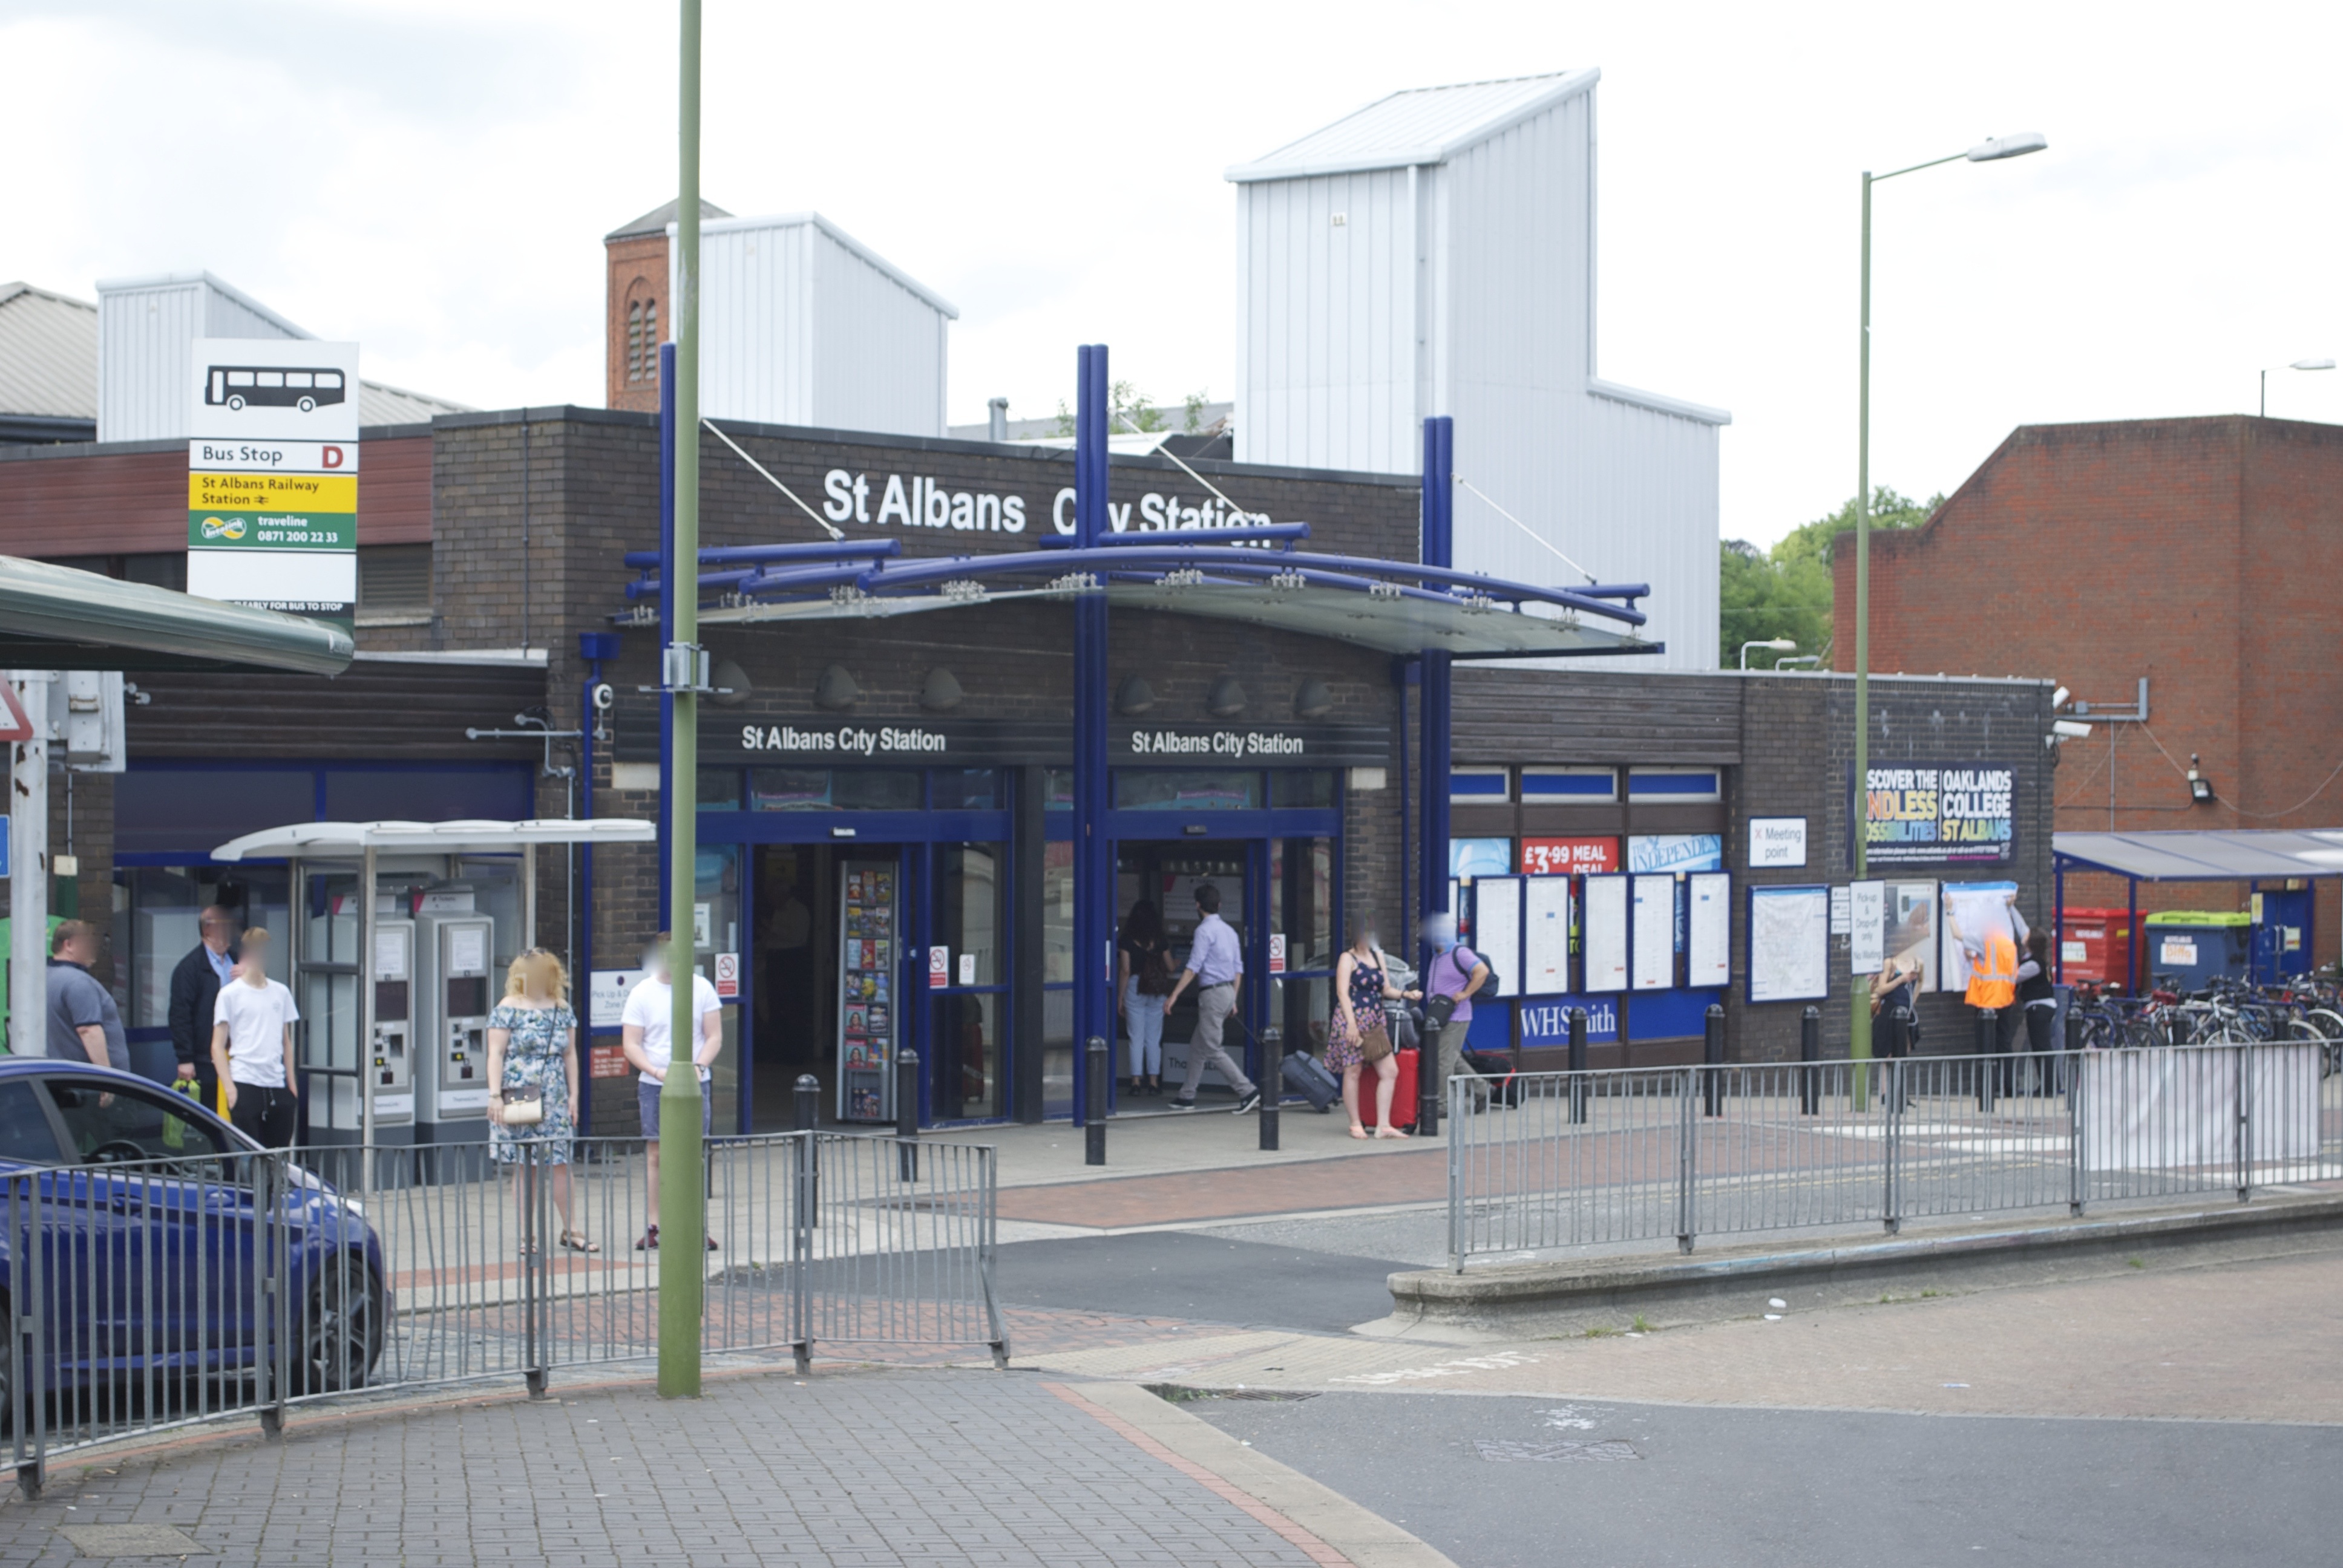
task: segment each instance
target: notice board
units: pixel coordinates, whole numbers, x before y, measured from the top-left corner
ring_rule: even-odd
[[[1676,882],[1673,873],[1634,875],[1632,891],[1632,990],[1658,990],[1672,989],[1674,981],[1674,924]]]
[[[1584,970],[1584,990],[1590,993],[1624,991],[1628,989],[1629,877],[1623,874],[1588,876],[1584,879],[1583,946]]]
[[[1524,877],[1522,934],[1523,995],[1547,996],[1569,992],[1569,955],[1572,929],[1571,878],[1565,875]]]
[[[1692,988],[1722,987],[1730,981],[1730,873],[1694,873],[1687,879],[1687,949],[1685,985]]]
[[[1496,977],[1498,996],[1508,998],[1522,995],[1522,890],[1524,879],[1517,876],[1481,876],[1474,880],[1474,951],[1487,962]]]

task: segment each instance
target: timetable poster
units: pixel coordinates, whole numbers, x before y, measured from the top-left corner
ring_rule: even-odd
[[[899,869],[893,860],[852,860],[843,866],[840,904],[839,1051],[841,1120],[855,1121],[885,1121],[892,1119],[890,1068],[894,1059],[895,1000],[891,993],[899,921]]]

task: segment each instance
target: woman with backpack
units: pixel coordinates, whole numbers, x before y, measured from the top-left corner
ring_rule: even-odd
[[[1119,1010],[1125,1021],[1130,1042],[1130,1074],[1126,1089],[1132,1094],[1161,1096],[1161,1042],[1168,994],[1172,989],[1170,946],[1158,909],[1145,899],[1133,902],[1117,940],[1118,960],[1117,994]]]
[[[1390,983],[1387,960],[1380,950],[1372,923],[1355,918],[1351,924],[1357,936],[1338,960],[1334,980],[1335,1010],[1328,1030],[1327,1068],[1341,1074],[1342,1099],[1353,1139],[1407,1137],[1390,1124],[1397,1071],[1383,1000],[1420,999],[1422,991],[1399,990]],[[1371,1133],[1364,1125],[1366,1066],[1373,1068],[1374,1128]]]

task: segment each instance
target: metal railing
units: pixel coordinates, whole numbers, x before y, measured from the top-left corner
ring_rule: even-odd
[[[1447,1085],[1449,1253],[1457,1271],[1473,1258],[1673,1239],[1688,1252],[1698,1237],[1875,1222],[1894,1233],[1905,1220],[2063,1207],[2079,1216],[2089,1203],[2224,1192],[2247,1201],[2257,1187],[2343,1180],[2343,1077],[2327,1074],[2328,1042],[2309,1041],[1517,1074],[1484,1113],[1474,1110],[1490,1082],[1459,1075]]]
[[[517,1161],[499,1164],[487,1145],[246,1152],[28,1170],[0,1177],[5,1258],[0,1404],[21,1486],[36,1493],[49,1454],[95,1442],[244,1414],[278,1431],[289,1407],[349,1393],[518,1377],[541,1395],[554,1372],[655,1357],[659,1299],[649,1148],[640,1139],[523,1142]],[[708,1262],[701,1345],[712,1353],[789,1352],[802,1372],[818,1343],[985,1347],[1005,1366],[1009,1348],[993,1287],[996,1212],[995,1151],[985,1146],[822,1132],[713,1140],[706,1146]]]

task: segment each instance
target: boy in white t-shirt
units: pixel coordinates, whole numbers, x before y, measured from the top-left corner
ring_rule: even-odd
[[[669,933],[661,931],[645,958],[645,967],[651,971],[628,995],[622,1016],[622,1049],[627,1059],[639,1072],[638,1093],[641,1134],[647,1142],[649,1213],[658,1215],[659,1197],[659,1110],[662,1087],[671,1065],[673,1004]],[[700,1042],[693,1057],[702,1088],[703,1138],[712,1129],[712,1103],[705,1087],[722,1044],[722,1005],[713,985],[695,970],[692,978],[692,1011]],[[639,1251],[657,1248],[659,1231],[655,1218],[636,1245]],[[718,1248],[714,1239],[708,1239],[709,1251]]]
[[[246,930],[239,948],[240,960],[216,999],[211,1054],[235,1125],[268,1149],[290,1147],[298,1115],[293,1024],[300,1018],[288,988],[266,974],[270,938],[265,928]]]

